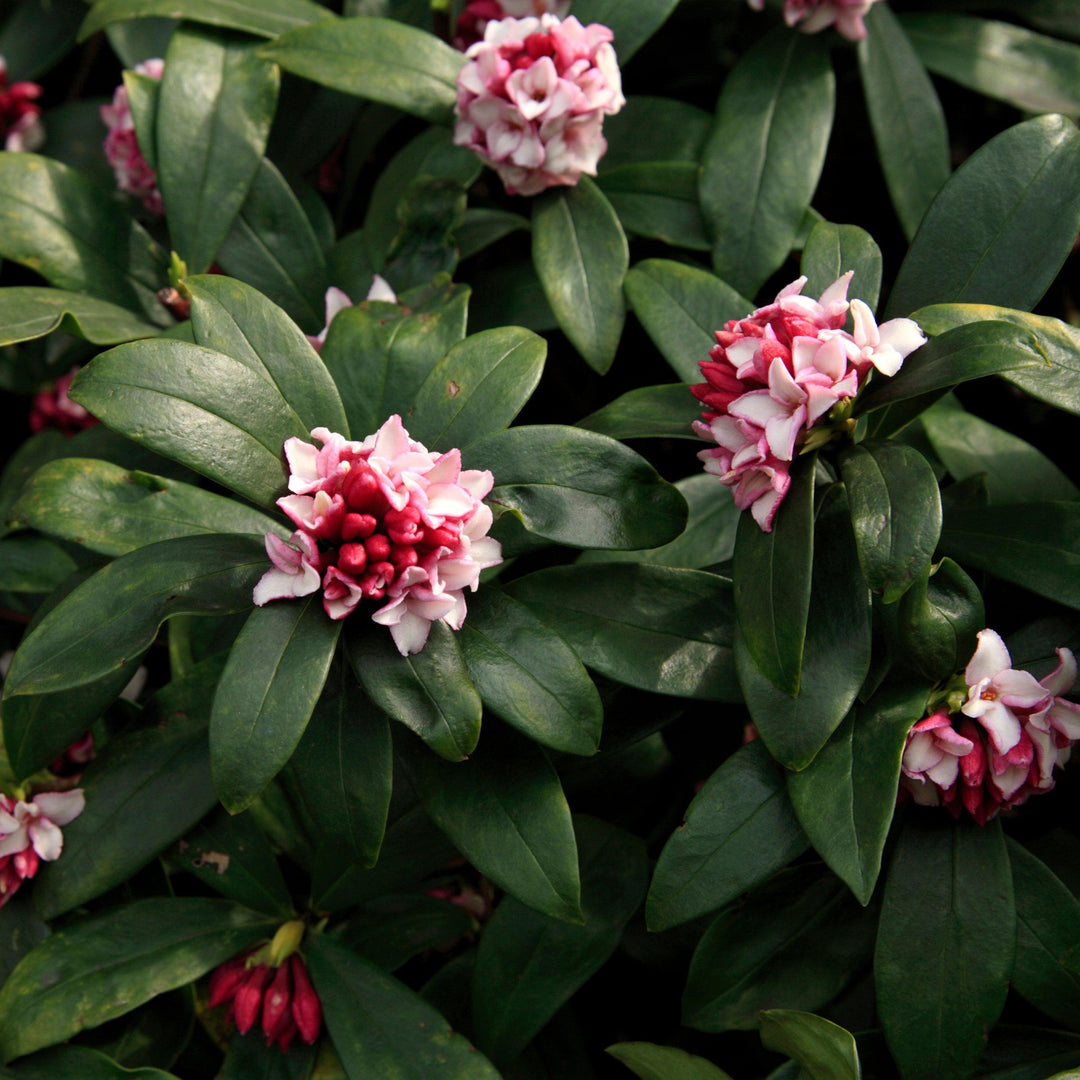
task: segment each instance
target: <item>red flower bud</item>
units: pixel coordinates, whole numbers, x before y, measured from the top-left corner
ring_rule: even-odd
[[[272,981],[263,998],[262,1021],[262,1029],[267,1038],[268,1043],[277,1037],[283,1021],[289,1017],[289,1008],[291,993],[288,963],[283,963],[276,970]]]
[[[254,1025],[261,1009],[264,989],[271,976],[271,969],[265,965],[260,964],[251,969],[246,979],[238,989],[234,997],[236,1027],[241,1034],[246,1034]]]
[[[294,987],[291,1007],[291,1011],[302,1039],[312,1045],[318,1036],[321,1024],[321,1004],[308,976],[305,965],[298,954],[293,954],[289,959]]]

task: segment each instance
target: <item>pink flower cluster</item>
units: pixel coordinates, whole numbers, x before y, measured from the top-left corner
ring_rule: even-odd
[[[141,198],[147,209],[156,214],[164,213],[164,204],[156,183],[156,174],[149,166],[139,146],[125,86],[121,84],[115,91],[112,104],[100,106],[100,117],[109,129],[104,142],[104,152],[114,172],[118,189]],[[155,57],[135,66],[135,72],[160,80],[164,69],[164,61]]]
[[[1000,636],[987,628],[979,633],[977,648],[963,675],[969,691],[957,717],[942,710],[919,722],[910,730],[902,761],[901,788],[922,805],[945,805],[955,817],[965,808],[979,824],[985,824],[1001,809],[1024,803],[1030,795],[1046,792],[1054,786],[1053,770],[1068,760],[1073,742],[1080,738],[1080,706],[1060,696],[1071,689],[1077,677],[1077,663],[1070,649],[1057,649],[1059,667],[1040,681],[1028,672],[1011,668],[1011,658]]]
[[[324,610],[334,620],[346,618],[363,599],[383,601],[371,619],[390,628],[396,646],[404,656],[423,649],[433,621],[440,620],[456,630],[461,628],[466,612],[464,589],[476,590],[481,569],[501,563],[501,545],[486,535],[493,521],[490,509],[481,501],[493,487],[493,477],[489,471],[462,470],[459,450],[436,454],[411,439],[396,414],[364,442],[353,442],[322,427],[312,430],[322,449],[294,437],[285,443],[291,495],[278,499],[278,505],[298,527],[287,542],[268,532],[264,542],[273,565],[254,588],[254,603],[260,606],[272,600],[309,595],[322,586]]]
[[[496,170],[510,194],[534,195],[551,186],[576,184],[583,173],[593,176],[607,145],[602,133],[603,116],[617,113],[625,103],[610,29],[597,23],[585,27],[573,16],[562,21],[552,14],[487,22],[484,39],[467,48],[468,61],[459,72],[454,142],[472,149]]]
[[[216,968],[209,981],[209,1008],[227,1004],[226,1019],[234,1019],[238,1031],[243,1035],[249,1032],[261,1015],[261,1026],[268,1046],[275,1041],[284,1054],[297,1034],[308,1044],[314,1043],[321,1028],[321,1004],[299,954],[295,952],[277,966],[255,960],[255,955],[266,950],[256,951],[236,957]]]
[[[31,430],[36,433],[48,428],[55,428],[68,437],[99,422],[87,410],[68,396],[69,386],[80,368],[74,367],[58,378],[52,386],[39,392],[33,399],[28,420]]]
[[[773,518],[790,485],[790,466],[809,429],[839,401],[855,396],[871,368],[890,376],[899,370],[905,357],[927,341],[912,319],[894,319],[878,327],[868,305],[857,299],[848,304],[846,293],[852,275],[850,270],[827,288],[818,301],[800,294],[805,276],[782,289],[772,304],[758,309],[744,319],[730,321],[716,334],[717,344],[699,365],[707,382],[690,388],[707,409],[693,425],[698,435],[719,445],[699,453],[707,471],[734,489],[735,504],[741,509],[749,509],[763,531],[771,531]],[[843,330],[850,306],[854,331]]]
[[[863,20],[876,0],[784,0],[784,20],[790,28],[797,25],[804,33],[815,33],[833,25],[841,35],[852,41],[858,41],[866,37],[867,32]],[[747,0],[755,10],[763,10],[765,0]]]
[[[0,792],[0,908],[12,898],[24,880],[34,877],[41,861],[55,861],[61,854],[63,842],[60,826],[66,825],[80,815],[85,807],[85,799],[81,788],[64,792],[42,792],[29,801],[11,799]]]
[[[507,17],[518,18],[548,14],[563,18],[568,14],[571,0],[468,0],[457,21],[453,45],[464,53],[474,43],[483,40],[487,24]]]
[[[41,110],[35,102],[43,92],[41,86],[32,82],[24,81],[8,85],[6,60],[0,55],[0,135],[3,139],[5,150],[14,152],[23,151],[35,151],[44,144],[45,132],[40,120]]]

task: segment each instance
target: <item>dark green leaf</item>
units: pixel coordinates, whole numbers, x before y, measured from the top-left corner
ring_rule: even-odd
[[[764,1010],[761,1015],[761,1036],[763,1045],[768,1049],[787,1055],[800,1063],[807,1080],[860,1080],[861,1071],[854,1037],[843,1028],[821,1017],[805,1012],[778,1009]]]
[[[267,1041],[260,1030],[241,1035],[237,1031],[232,1035],[221,1069],[215,1080],[310,1080],[318,1052],[318,1045],[307,1045],[300,1039],[294,1039],[285,1054],[274,1041]]]
[[[0,240],[0,255],[29,267],[57,287],[116,304],[159,326],[167,325],[172,321],[157,300],[156,291],[166,283],[167,255],[111,196],[79,173],[55,161],[26,152],[0,155],[0,199],[5,207],[4,227]]]
[[[454,235],[459,254],[459,259],[463,260],[483,250],[500,239],[516,231],[531,229],[531,224],[529,219],[518,214],[494,208],[474,207],[467,209],[463,220]]]
[[[68,594],[24,639],[9,669],[5,690],[8,697],[23,694],[46,694],[79,687],[122,669],[147,649],[162,622],[172,615],[186,613],[221,614],[243,610],[251,604],[251,590],[268,563],[261,545],[246,537],[213,535],[186,537],[150,545],[115,560]]]
[[[9,1076],[16,1080],[56,1080],[76,1077],[80,1080],[176,1080],[173,1074],[151,1067],[131,1069],[125,1068],[102,1053],[88,1047],[76,1045],[54,1047],[12,1067],[11,1073],[0,1073],[4,1080]]]
[[[884,688],[865,705],[858,704],[806,769],[788,776],[788,791],[799,823],[824,861],[851,889],[861,904],[869,903],[880,870],[883,849],[893,815],[907,731],[925,714],[927,687]]]
[[[71,556],[56,544],[42,536],[23,535],[0,539],[0,588],[15,593],[48,593],[61,584],[77,567]]]
[[[753,295],[786,258],[796,241],[800,223],[814,193],[824,161],[834,109],[835,83],[827,52],[819,40],[780,29],[762,39],[744,53],[724,83],[712,130],[702,155],[701,209],[714,237],[713,264],[717,274],[740,291]]]
[[[772,756],[788,768],[801,769],[806,767],[847,715],[869,669],[871,646],[869,594],[864,584],[850,572],[857,559],[854,540],[842,485],[833,485],[823,501],[815,528],[812,582],[801,677],[798,691],[793,696],[779,689],[761,673],[738,635],[735,644],[736,667],[752,718]]]
[[[733,567],[734,598],[742,643],[753,664],[776,688],[790,695],[799,691],[811,590],[811,569],[814,559],[814,456],[802,460],[793,469],[792,483],[775,517],[770,532],[764,532],[749,513],[743,513],[738,524]]]
[[[633,164],[605,171],[597,182],[627,232],[693,250],[708,251],[711,247],[698,202],[698,165],[696,161],[667,161]]]
[[[577,426],[617,439],[650,437],[698,439],[690,424],[700,416],[701,405],[690,393],[685,382],[633,389],[578,422]]]
[[[849,299],[860,298],[873,310],[877,308],[881,282],[882,262],[880,249],[868,233],[855,225],[838,225],[823,221],[815,225],[808,237],[802,253],[801,272],[809,279],[803,287],[803,295],[818,297],[845,272],[854,271],[848,291]]]
[[[364,627],[348,636],[347,646],[350,663],[372,701],[392,719],[404,725],[421,737],[430,748],[449,761],[461,761],[473,752],[479,738],[482,709],[480,697],[472,683],[455,633],[444,622],[432,622],[427,643],[420,652],[407,656],[401,655],[387,630],[381,627]]]
[[[85,9],[77,0],[24,0],[6,7],[3,27],[0,31],[0,54],[7,58],[8,69],[7,74],[10,83],[31,79],[47,71],[68,52],[74,43],[77,30]],[[51,123],[48,130],[50,144],[53,132]]]
[[[287,33],[263,48],[262,55],[285,70],[337,90],[387,104],[434,123],[448,121],[457,98],[456,79],[464,60],[463,55],[431,34],[391,19],[364,17],[321,23]]]
[[[24,959],[0,991],[0,1052],[6,1061],[60,1041],[127,1012],[160,993],[184,985],[268,935],[274,926],[271,920],[223,900],[199,898],[158,898],[141,900],[82,921],[47,938]]]
[[[485,876],[532,909],[565,921],[582,922],[576,845],[569,810],[557,773],[539,747],[498,724],[487,726],[483,739],[468,761],[452,764],[435,756],[418,744],[406,743],[408,771],[430,817],[461,851]]]
[[[599,164],[600,175],[625,165],[674,161],[697,162],[711,122],[711,116],[702,109],[678,99],[632,95],[619,113],[605,118],[603,131],[609,147]]]
[[[995,137],[968,158],[935,198],[901,267],[888,302],[887,316],[904,315],[927,303],[956,302],[995,304],[1031,310],[1055,277],[1080,229],[1080,132],[1064,117],[1047,115],[1018,124]]]
[[[108,462],[81,458],[64,458],[49,462],[34,474],[10,513],[13,524],[40,529],[105,555],[122,555],[148,544],[182,536],[212,533],[242,533],[262,536],[270,530],[285,538],[289,531],[276,521],[242,503],[181,482],[121,468]]]
[[[646,906],[646,916],[650,930],[661,931],[723,906],[763,881],[805,851],[808,843],[792,809],[785,787],[783,770],[772,761],[761,742],[756,740],[729,757],[709,778],[688,807],[682,825],[671,834],[657,862]]]
[[[643,1042],[623,1042],[607,1047],[605,1051],[626,1066],[642,1080],[731,1080],[727,1073],[702,1058],[675,1047],[662,1046]]]
[[[561,752],[590,755],[597,750],[604,710],[595,686],[570,646],[522,605],[496,589],[483,589],[469,599],[469,612],[460,637],[470,676],[487,708],[536,742]]]
[[[308,438],[308,429],[269,379],[229,356],[189,343],[159,338],[122,346],[96,358],[78,374],[70,395],[113,428],[137,442],[185,464],[259,504],[268,505],[285,492],[284,440],[293,436]]]
[[[888,6],[875,5],[866,16],[867,36],[858,47],[859,71],[879,157],[894,208],[909,241],[914,236],[930,204],[950,174],[949,146],[945,115],[933,84],[909,39]]]
[[[740,699],[733,668],[732,647],[734,623],[730,583],[724,578],[700,571],[618,563],[607,565],[586,564],[542,570],[514,582],[507,591],[514,598],[523,602],[575,649],[583,663],[620,682],[656,692],[709,700],[736,701]]]
[[[687,1025],[706,1032],[753,1028],[759,1025],[758,1010],[765,1008],[817,1009],[827,1003],[869,962],[877,913],[862,910],[839,880],[815,866],[804,866],[778,874],[771,882],[749,894],[742,903],[730,906],[713,921],[693,955],[683,1001],[683,1020]]]
[[[644,44],[669,16],[679,0],[578,0],[573,12],[583,25],[597,22],[612,29],[614,33],[614,44],[620,63],[625,65],[632,55]]]
[[[481,939],[473,980],[473,1013],[478,1045],[497,1063],[510,1063],[578,989],[606,962],[618,945],[625,926],[641,902],[647,884],[648,862],[643,842],[620,829],[593,818],[578,818],[574,820],[580,851],[583,925],[573,925],[533,911],[510,897],[500,902]]]
[[[1015,504],[1002,513],[980,508],[951,510],[945,518],[940,547],[966,566],[980,569],[1060,603],[1080,608],[1080,503],[1074,502]]]
[[[279,73],[275,67],[259,57],[255,44],[184,24],[173,34],[166,54],[157,114],[157,182],[165,204],[173,247],[192,272],[201,273],[209,267],[231,227],[260,168],[277,100]],[[184,132],[184,138],[164,138],[165,132]]]
[[[181,17],[188,20],[273,38],[292,29],[331,17],[331,13],[324,7],[309,0],[97,0],[80,29],[79,37],[83,41],[96,31],[119,21],[157,16]]]
[[[486,1059],[460,1035],[453,1032],[444,1018],[410,989],[324,935],[313,935],[306,957],[312,979],[323,1006],[325,1023],[334,1047],[350,1080],[379,1077],[397,1080],[427,1080],[436,1074],[443,1080],[498,1080],[498,1074]]]
[[[685,528],[687,507],[676,489],[661,478],[643,458],[625,446],[605,436],[563,425],[514,427],[472,443],[465,455],[467,467],[491,470],[496,483],[487,501],[515,513],[528,531],[546,539],[578,547],[628,549],[649,548],[673,539]]]
[[[960,1080],[971,1076],[985,1048],[988,1031],[1003,1007],[1013,965],[1016,936],[1013,886],[1008,853],[998,820],[984,826],[958,822],[935,828],[921,828],[908,821],[894,853],[885,889],[874,962],[878,1012],[888,1045],[903,1075],[914,1080]],[[963,972],[963,992],[958,992],[957,973]]]
[[[615,357],[626,315],[622,287],[629,262],[627,240],[613,208],[594,182],[583,176],[576,186],[549,191],[535,201],[532,220],[532,251],[534,265],[546,296],[562,330],[584,358],[599,374],[607,371]]]
[[[293,601],[274,601],[251,612],[232,648],[215,697],[210,723],[210,750],[214,784],[224,805],[232,814],[247,808],[288,760],[300,740],[324,687],[342,623],[330,619],[323,609],[320,594]]]
[[[36,912],[29,888],[13,898],[9,898],[5,905],[4,923],[0,930],[0,980],[6,981],[18,963],[42,940],[50,934],[49,928]],[[12,790],[17,782],[13,776],[4,776],[5,790]]]
[[[18,286],[0,289],[0,346],[39,338],[58,330],[100,345],[110,345],[154,335],[160,328],[134,314],[125,307],[78,292],[32,286]]]
[[[464,449],[480,438],[509,426],[539,382],[547,350],[547,343],[532,332],[516,327],[506,327],[472,335],[454,346],[430,372],[416,392],[414,407],[410,410],[409,427],[411,436],[436,451],[445,452],[453,448]]]
[[[940,536],[941,522],[941,502],[935,473],[921,453],[908,445],[892,441],[866,441],[844,452],[840,459],[841,475],[847,491],[859,562],[865,583],[888,604],[895,602],[928,567]]]
[[[205,718],[176,717],[166,726],[148,728],[111,742],[87,768],[80,783],[86,795],[86,810],[64,830],[64,857],[43,868],[34,892],[36,906],[50,920],[124,882],[212,809],[216,801],[209,770]]]
[[[138,147],[150,169],[156,169],[156,127],[157,111],[160,94],[160,79],[134,71],[123,71],[123,82],[137,138]]]

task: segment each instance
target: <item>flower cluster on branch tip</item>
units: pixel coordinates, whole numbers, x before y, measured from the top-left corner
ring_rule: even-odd
[[[147,162],[138,144],[126,87],[122,84],[115,89],[112,104],[100,106],[100,117],[109,129],[104,142],[104,153],[114,172],[118,189],[141,198],[146,208],[154,214],[164,213],[164,204],[156,183],[156,175]],[[153,58],[135,66],[134,71],[158,80],[162,78],[164,67],[163,59]]]
[[[805,33],[814,33],[832,26],[844,37],[852,41],[858,41],[866,37],[867,32],[863,19],[877,0],[784,0],[783,17],[788,27],[797,27]],[[751,7],[759,11],[764,10],[765,0],[748,0]]]
[[[0,908],[12,898],[24,880],[34,877],[41,861],[54,861],[60,857],[63,845],[61,828],[79,816],[86,806],[82,789],[60,792],[41,792],[29,800],[15,799],[0,793]]]
[[[490,471],[462,470],[459,450],[435,454],[410,438],[398,415],[394,415],[361,443],[319,427],[311,431],[322,447],[292,437],[285,444],[291,494],[277,502],[297,527],[287,543],[272,532],[265,535],[266,550],[273,564],[254,589],[254,604],[308,595],[322,588],[323,606],[330,619],[345,619],[363,599],[382,602],[371,619],[388,627],[401,654],[418,653],[426,643],[432,621],[440,620],[459,630],[466,615],[464,589],[476,590],[481,570],[502,562],[500,544],[486,535],[494,517],[482,501],[494,484]]]
[[[1010,655],[999,634],[986,628],[978,634],[978,646],[963,675],[966,692],[959,691],[930,716],[912,726],[902,757],[901,793],[924,805],[943,805],[957,818],[965,808],[979,824],[986,824],[1000,809],[1014,807],[1054,787],[1054,769],[1069,760],[1072,743],[1080,738],[1080,706],[1060,696],[1070,691],[1077,678],[1077,660],[1068,648],[1057,649],[1058,667],[1040,681],[1027,671],[1012,669]]]
[[[3,140],[3,148],[10,152],[35,151],[41,147],[45,140],[45,131],[40,119],[42,109],[35,103],[43,92],[41,86],[33,82],[23,81],[8,85],[6,58],[0,55],[0,136]]]
[[[611,29],[596,23],[584,27],[573,15],[564,20],[548,13],[541,16],[487,22],[483,39],[466,50],[468,61],[459,72],[454,143],[471,148],[499,174],[509,194],[534,195],[552,186],[577,184],[582,174],[595,175],[598,162],[608,147],[602,133],[603,116],[617,113],[625,103]]]
[[[518,18],[551,14],[563,19],[568,14],[571,0],[468,0],[457,21],[453,41],[454,46],[463,52],[477,42],[483,40],[487,24],[507,17]]]
[[[706,470],[734,489],[734,499],[740,510],[749,508],[757,524],[767,533],[790,484],[790,467],[811,430],[838,402],[855,396],[872,369],[890,377],[897,372],[907,356],[926,341],[914,320],[897,318],[878,327],[870,308],[860,300],[846,301],[847,290],[853,273],[849,271],[827,288],[818,301],[800,294],[807,279],[803,276],[780,291],[774,302],[716,332],[717,343],[707,360],[698,361],[706,382],[690,388],[707,409],[693,426],[698,435],[719,445],[699,453]],[[853,332],[843,329],[851,308]]]

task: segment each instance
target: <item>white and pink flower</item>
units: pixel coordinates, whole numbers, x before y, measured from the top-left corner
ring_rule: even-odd
[[[55,861],[61,854],[63,843],[61,828],[80,815],[85,807],[85,799],[81,788],[63,792],[41,792],[28,801],[14,800],[0,793],[0,907],[10,900],[24,880],[34,877],[41,861]]]
[[[866,37],[867,32],[863,19],[877,0],[784,0],[784,20],[789,27],[798,26],[803,33],[816,33],[832,25],[844,37],[852,41],[858,41]],[[747,0],[754,10],[763,10],[765,0]]]
[[[364,599],[381,603],[371,619],[388,627],[403,656],[422,650],[433,622],[439,620],[459,630],[466,615],[465,589],[475,591],[481,570],[502,562],[500,544],[486,535],[492,523],[492,512],[482,501],[492,488],[493,478],[489,471],[463,470],[458,449],[437,455],[411,439],[396,414],[363,442],[351,441],[322,427],[311,431],[322,447],[292,437],[284,445],[290,469],[289,494],[277,502],[297,527],[288,543],[269,533],[265,544],[273,565],[255,587],[254,602],[260,606],[272,600],[309,595],[322,587],[324,611],[333,619],[345,619]]]
[[[331,323],[338,312],[355,305],[347,293],[335,286],[330,286],[325,293],[325,325],[318,335],[306,335],[308,342],[320,353]],[[387,281],[376,273],[365,299],[369,302],[373,300],[392,303],[397,303],[397,297]]]
[[[487,24],[507,17],[518,18],[548,14],[563,18],[568,14],[571,0],[468,0],[457,21],[453,41],[454,46],[463,52],[477,42],[483,40]]]
[[[141,198],[146,208],[156,214],[164,213],[164,204],[156,183],[156,175],[147,162],[139,146],[125,86],[121,84],[115,90],[112,104],[100,106],[100,117],[109,129],[104,142],[104,152],[114,172],[118,189]],[[159,80],[163,76],[164,61],[155,57],[135,66],[134,72]]]
[[[927,340],[912,319],[894,319],[879,328],[870,309],[859,300],[852,301],[853,332],[843,330],[850,307],[846,297],[852,271],[835,280],[817,301],[800,293],[807,280],[803,276],[780,291],[773,303],[758,309],[743,319],[730,321],[716,334],[717,344],[699,365],[707,382],[690,388],[707,409],[693,430],[718,446],[698,453],[707,470],[733,489],[736,506],[749,511],[766,533],[790,485],[789,469],[810,429],[840,401],[855,396],[871,370],[894,375],[907,355]]]
[[[573,15],[563,20],[550,13],[537,17],[493,19],[486,24],[483,40],[471,45],[466,52],[468,60],[459,73],[454,142],[469,147],[496,170],[510,194],[535,195],[549,187],[577,184],[582,174],[594,175],[607,145],[602,133],[603,116],[617,113],[625,103],[611,30],[599,24],[582,25]]]
[[[42,111],[36,102],[43,92],[41,85],[27,81],[8,84],[7,67],[4,57],[0,56],[0,136],[3,140],[3,148],[10,152],[37,151],[45,142],[45,133],[40,119]]]

